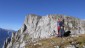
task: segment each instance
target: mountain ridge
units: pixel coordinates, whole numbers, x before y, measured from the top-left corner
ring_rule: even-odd
[[[34,42],[44,39],[49,38],[53,36],[57,36],[58,32],[57,25],[58,18],[62,18],[61,17],[63,18],[65,22],[64,23],[64,28],[65,32],[70,30],[71,31],[71,35],[75,35],[75,36],[83,34],[85,34],[84,30],[85,32],[84,28],[85,29],[84,25],[85,23],[84,24],[85,21],[80,20],[80,19],[69,16],[61,15],[52,15],[40,16],[33,14],[28,14],[30,15],[26,15],[28,16],[26,17],[24,22],[22,26],[18,31],[17,33],[13,33],[11,39],[10,43],[9,44],[5,44],[7,45],[6,48],[25,48],[26,45],[32,43],[30,42]]]

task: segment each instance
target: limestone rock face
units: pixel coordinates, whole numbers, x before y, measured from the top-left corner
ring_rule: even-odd
[[[72,35],[84,34],[85,32],[84,33],[85,29],[85,24],[84,26],[85,22],[85,21],[83,21],[77,18],[67,16],[61,15],[52,15],[40,16],[32,14],[29,14],[25,19],[24,23],[20,29],[19,29],[17,33],[13,33],[10,43],[8,44],[6,48],[25,48],[26,43],[27,44],[30,44],[30,42],[35,42],[42,39],[47,38],[49,38],[53,36],[57,36],[58,32],[57,27],[58,22],[57,24],[58,18],[61,18],[61,16],[64,20],[64,27],[65,31],[66,31],[70,30]]]

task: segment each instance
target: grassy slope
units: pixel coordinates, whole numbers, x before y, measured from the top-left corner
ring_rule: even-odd
[[[32,43],[29,45],[24,46],[27,48],[54,48],[54,46],[61,46],[61,48],[63,48],[67,45],[68,45],[72,42],[77,42],[75,43],[79,44],[80,47],[84,45],[85,45],[85,35],[81,35],[78,37],[72,37],[74,38],[70,37],[62,37],[64,38],[57,37],[53,37],[46,39],[41,40],[35,43]],[[34,46],[34,44],[35,44],[35,45]]]

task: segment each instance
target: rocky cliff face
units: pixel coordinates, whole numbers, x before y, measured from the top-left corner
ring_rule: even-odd
[[[58,18],[60,18],[62,17],[64,20],[64,27],[65,31],[71,30],[69,31],[71,31],[71,35],[76,35],[85,34],[84,30],[85,32],[85,24],[84,26],[85,22],[85,21],[81,20],[80,19],[68,16],[60,15],[52,15],[40,16],[32,14],[29,14],[25,19],[24,23],[20,29],[19,29],[17,33],[13,33],[11,39],[9,43],[3,46],[5,47],[2,48],[25,48],[25,45],[32,43],[30,42],[35,42],[39,40],[46,39],[44,38],[49,38],[53,36],[57,36],[58,32],[57,26],[58,22],[57,24]]]

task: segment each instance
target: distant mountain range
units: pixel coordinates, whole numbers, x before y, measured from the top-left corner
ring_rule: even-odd
[[[5,40],[6,40],[7,37],[11,37],[12,33],[12,32],[16,32],[13,30],[9,30],[0,28],[0,48],[2,48],[3,45]]]

